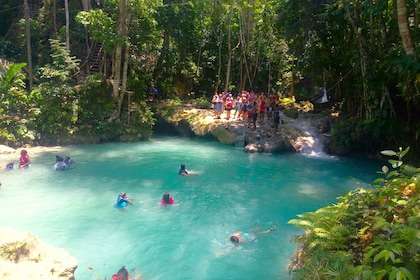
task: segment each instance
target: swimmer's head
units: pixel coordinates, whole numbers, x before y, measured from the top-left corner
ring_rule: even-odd
[[[184,169],[186,168],[186,165],[185,164],[181,164],[181,169],[185,170]]]
[[[121,192],[120,195],[120,196],[125,197],[126,195],[126,193],[125,192]]]
[[[169,205],[170,201],[170,194],[167,192],[166,191],[163,195],[162,199],[166,202],[164,203],[168,203]]]
[[[239,243],[239,238],[237,236],[233,235],[230,237],[230,241],[234,243]]]
[[[21,149],[21,155],[23,155],[27,154],[27,150],[23,149],[22,151]]]

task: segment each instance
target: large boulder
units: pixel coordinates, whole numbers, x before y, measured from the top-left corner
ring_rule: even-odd
[[[62,249],[54,247],[43,242],[33,234],[28,232],[22,232],[7,228],[0,227],[0,279],[4,280],[27,279],[58,280],[74,280],[74,272],[77,267],[77,260],[68,253]]]
[[[155,115],[158,121],[155,130],[172,134],[174,131],[176,135],[187,136],[212,137],[224,144],[243,148],[245,152],[273,153],[290,152],[302,152],[304,148],[311,145],[307,130],[299,127],[301,123],[308,123],[311,128],[321,133],[325,133],[330,127],[329,118],[314,114],[300,113],[295,109],[296,114],[293,118],[289,117],[284,114],[281,118],[286,120],[279,127],[277,133],[272,126],[272,120],[263,125],[258,124],[256,129],[250,128],[242,121],[234,120],[226,120],[224,117],[220,118],[214,118],[212,110],[199,109],[186,106],[171,106],[170,108],[164,107],[156,108]]]

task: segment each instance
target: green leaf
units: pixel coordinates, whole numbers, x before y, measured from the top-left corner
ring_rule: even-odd
[[[410,147],[408,147],[403,151],[401,151],[399,157],[401,158],[405,156],[408,152],[410,149]]]
[[[400,167],[403,163],[402,161],[398,160],[388,160],[388,162],[393,166],[391,167],[396,168]]]
[[[380,153],[386,156],[395,156],[398,154],[394,151],[390,150],[383,150],[385,151],[381,151]]]
[[[378,262],[380,259],[384,259],[385,263],[387,261],[389,257],[389,253],[390,253],[388,250],[384,249],[375,256],[373,262],[374,260],[374,263]]]

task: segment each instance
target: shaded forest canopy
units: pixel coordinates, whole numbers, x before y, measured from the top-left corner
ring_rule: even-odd
[[[192,0],[141,1],[137,0],[73,1],[3,0],[0,5],[0,55],[1,59],[0,80],[0,143],[17,146],[28,142],[44,144],[148,139],[152,134],[154,119],[149,100],[198,100],[200,104],[210,101],[214,92],[230,91],[235,95],[243,90],[276,94],[299,101],[306,100],[316,104],[325,92],[329,102],[315,107],[318,111],[333,112],[339,116],[331,131],[332,142],[347,154],[374,154],[383,149],[393,149],[399,146],[411,146],[412,157],[419,157],[420,113],[420,64],[418,60],[420,36],[419,7],[416,0],[372,1],[332,1]]]

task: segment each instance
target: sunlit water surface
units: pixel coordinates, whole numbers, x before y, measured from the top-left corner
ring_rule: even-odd
[[[348,159],[325,156],[312,157],[301,154],[248,154],[240,150],[213,142],[165,137],[142,143],[126,144],[108,144],[64,147],[60,154],[70,156],[78,162],[77,168],[65,171],[52,171],[56,152],[32,156],[32,165],[29,169],[5,171],[0,173],[3,186],[0,192],[0,225],[32,232],[49,244],[63,248],[78,260],[78,267],[75,273],[76,280],[95,279],[107,279],[124,264],[133,275],[136,269],[147,279],[290,279],[287,266],[296,247],[290,239],[301,231],[286,223],[298,214],[316,209],[336,202],[336,198],[357,187],[369,187],[380,167],[379,163],[356,159]],[[255,242],[234,247],[226,240],[230,234],[238,230],[256,232],[267,229],[274,225],[277,229],[266,235],[259,236]],[[118,193],[123,191],[135,199],[134,205],[121,210],[113,208]],[[159,202],[164,191],[169,191],[176,201],[176,205],[168,207],[159,206]],[[184,177],[177,174],[181,162],[187,164],[187,168],[197,171],[200,175],[193,177]]]

